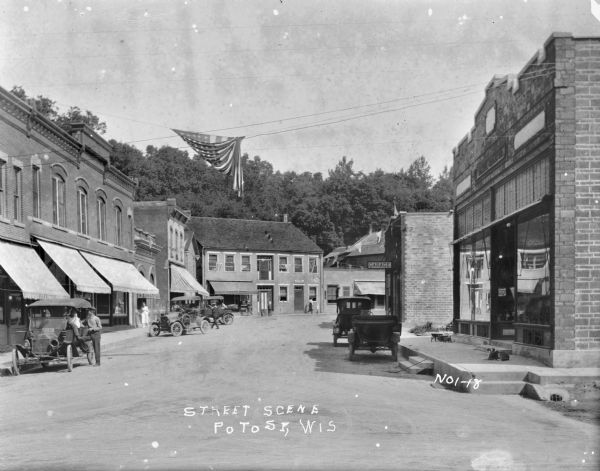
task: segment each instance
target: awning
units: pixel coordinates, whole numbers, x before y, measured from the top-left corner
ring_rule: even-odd
[[[184,268],[175,265],[171,265],[171,280],[170,291],[172,292],[183,293],[192,296],[198,293],[203,296],[209,296],[208,291],[193,277],[191,273]]]
[[[25,299],[38,299],[61,298],[69,297],[69,295],[46,266],[42,260],[32,248],[3,242],[0,242],[0,265],[21,290]]]
[[[354,294],[365,295],[385,295],[385,281],[354,281]]]
[[[141,275],[134,266],[130,263],[91,254],[82,251],[81,254],[92,266],[99,273],[110,283],[115,291],[131,292],[149,297],[159,297],[159,290]]]
[[[78,291],[89,293],[111,293],[111,289],[100,277],[77,250],[39,240],[39,244],[50,257],[64,272],[72,281],[76,286]]]
[[[214,290],[215,294],[250,294],[257,293],[258,291],[254,284],[255,283],[244,281],[209,281]]]

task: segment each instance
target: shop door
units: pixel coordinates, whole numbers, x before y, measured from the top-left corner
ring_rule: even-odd
[[[261,316],[265,316],[270,315],[273,309],[273,288],[270,286],[258,286],[258,297],[259,311]]]
[[[304,312],[304,286],[302,285],[295,285],[294,288],[294,311],[297,312]]]
[[[514,220],[495,227],[492,231],[492,262],[491,325],[491,339],[514,340],[515,336],[515,330],[514,326],[516,307],[516,248],[515,241],[516,233]]]

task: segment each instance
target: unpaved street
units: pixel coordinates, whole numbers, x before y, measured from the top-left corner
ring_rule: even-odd
[[[431,378],[402,375],[387,353],[362,352],[358,362],[347,361],[347,348],[331,346],[331,315],[261,318],[237,316],[234,324],[205,334],[151,338],[141,335],[126,343],[107,347],[100,369],[81,365],[71,373],[59,368],[0,379],[0,469],[202,469],[213,470],[242,469],[382,469],[535,470],[598,469],[598,427],[571,420],[521,397],[462,394],[432,387]]]

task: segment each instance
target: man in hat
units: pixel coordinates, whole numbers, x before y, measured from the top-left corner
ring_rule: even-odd
[[[100,351],[101,331],[102,327],[101,320],[96,315],[94,309],[89,309],[87,315],[88,335],[90,336],[95,356],[95,364],[92,366],[100,366],[101,353]]]
[[[83,339],[80,334],[81,322],[75,309],[71,309],[68,315],[67,323],[69,329],[73,330],[74,338],[72,344],[76,351],[78,346],[86,355],[90,366],[92,363],[91,352],[88,345]]]

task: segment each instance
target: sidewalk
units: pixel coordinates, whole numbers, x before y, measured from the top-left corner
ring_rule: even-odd
[[[104,327],[103,330],[101,340],[102,354],[110,352],[106,347],[137,337],[144,337],[148,335],[148,328],[136,328],[129,326],[115,326],[111,327]],[[4,353],[0,353],[0,376],[12,376],[12,352],[9,351]]]

